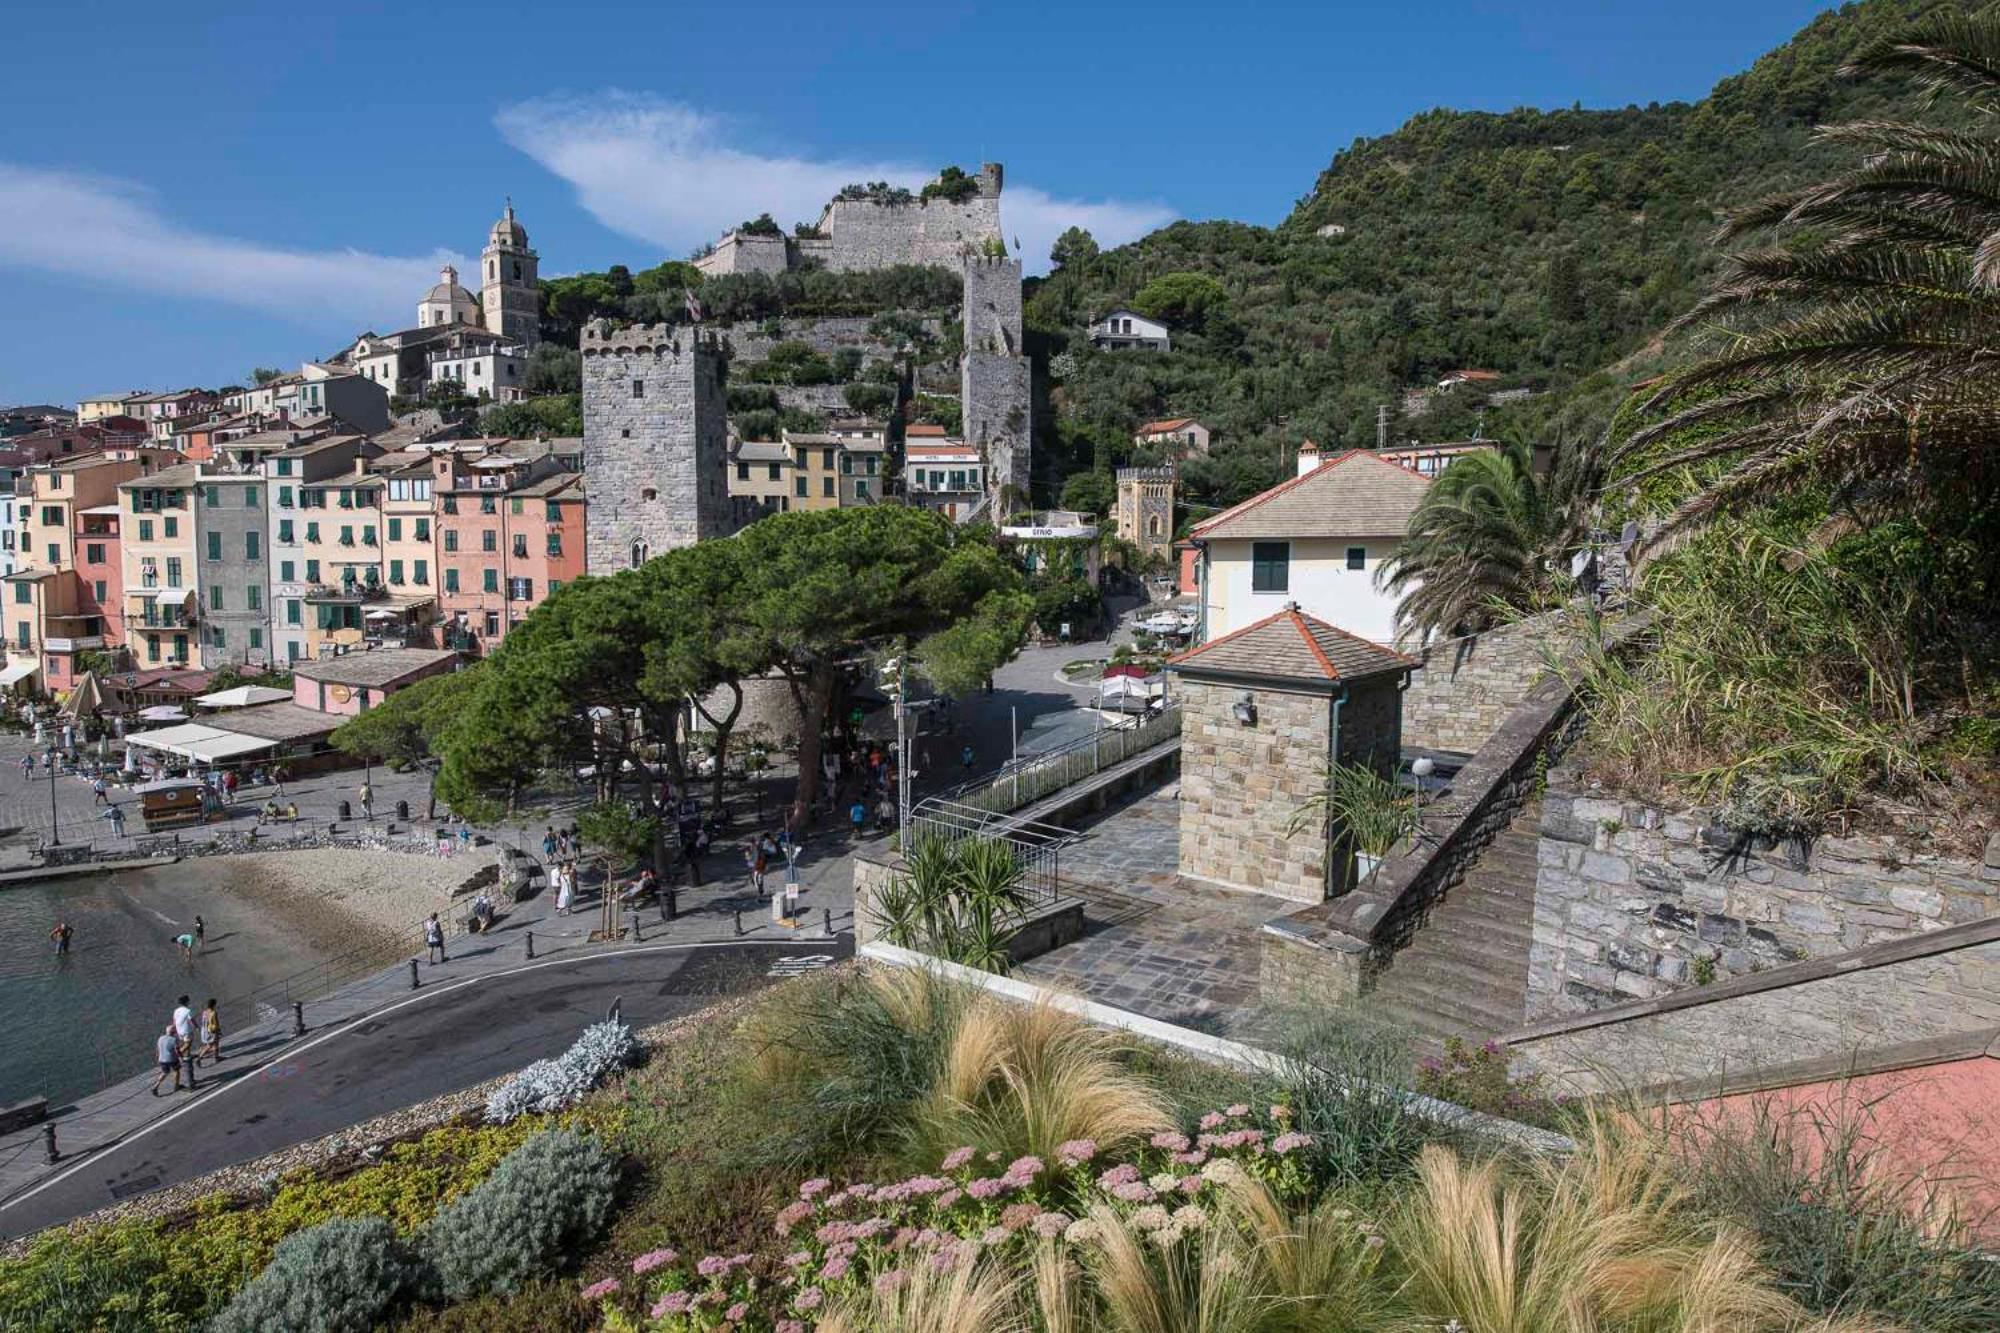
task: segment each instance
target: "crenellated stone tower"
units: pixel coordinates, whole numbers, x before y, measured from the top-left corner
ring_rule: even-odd
[[[1143,556],[1167,558],[1173,543],[1175,472],[1169,467],[1131,467],[1116,470],[1116,530],[1118,536],[1137,545]]]
[[[980,451],[987,464],[995,521],[1003,519],[1006,506],[1027,503],[1031,470],[1032,399],[1030,362],[1022,350],[1022,264],[1016,259],[969,254],[962,259],[964,351],[961,364],[961,398],[964,440]]]
[[[731,507],[726,491],[727,430],[722,351],[713,339],[665,324],[612,329],[601,319],[584,328],[580,340],[582,368],[583,448],[590,499],[587,551],[587,572],[601,575],[636,566],[655,554],[732,532]]]

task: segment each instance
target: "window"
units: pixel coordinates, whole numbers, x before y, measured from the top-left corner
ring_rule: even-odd
[[[281,508],[293,508],[293,489],[289,486],[280,486],[277,491],[277,505]]]
[[[165,538],[172,539],[178,536],[178,522],[176,517],[170,515],[165,517],[163,530]]]
[[[822,450],[821,462],[823,470],[830,472],[834,469],[835,463],[834,458],[835,450],[829,447]]]
[[[211,485],[203,487],[205,503],[211,507],[217,507],[220,503],[219,487]]]
[[[285,617],[287,625],[296,627],[302,625],[302,602],[298,599],[287,599],[286,604]]]
[[[563,520],[562,506],[559,502],[551,501],[545,504],[545,522],[552,524],[560,524]]]
[[[524,512],[524,500],[520,497],[511,497],[510,502],[510,513],[514,516],[521,516]]]
[[[737,479],[740,481],[748,481],[749,477],[749,463],[739,461],[737,465]]]
[[[17,648],[24,650],[32,647],[31,635],[31,629],[28,622],[22,621],[17,626]]]
[[[213,646],[220,648],[226,646],[224,628],[220,626],[211,627]]]
[[[33,603],[33,585],[27,581],[15,582],[15,603],[25,605]]]
[[[484,529],[481,534],[481,548],[483,552],[492,553],[497,551],[497,531],[493,529]]]
[[[207,558],[212,561],[220,561],[222,557],[222,533],[210,530],[206,535]]]
[[[281,520],[278,525],[278,534],[277,539],[281,544],[290,545],[295,542],[294,529],[292,520]]]
[[[151,520],[140,520],[138,524],[138,539],[143,542],[149,542],[153,540],[153,524]]]
[[[220,586],[212,586],[210,596],[210,610],[221,611],[225,609],[224,589]]]
[[[634,400],[644,398],[644,381],[636,379],[632,381],[631,390],[631,396]]]
[[[1252,592],[1286,592],[1288,587],[1289,543],[1281,542],[1256,542],[1252,544]]]
[[[499,590],[497,570],[489,567],[482,571],[482,591],[488,593],[495,593]]]
[[[547,596],[552,597],[559,591],[562,584],[560,580],[550,579],[547,584]]]
[[[305,562],[305,581],[314,585],[320,582],[320,562],[315,559],[310,559]]]
[[[430,540],[430,521],[426,518],[417,518],[414,522],[414,539],[421,542]]]
[[[62,511],[60,507],[50,506],[44,506],[41,510],[41,523],[45,526],[60,526],[62,522]]]
[[[459,571],[455,566],[444,570],[444,588],[446,592],[456,593],[460,590]]]
[[[305,534],[306,543],[318,543],[320,539],[320,531],[318,523],[315,521],[306,523]]]
[[[351,546],[355,544],[354,540],[353,529],[351,525],[342,525],[340,529],[339,543],[344,546]]]
[[[449,553],[456,553],[459,548],[457,530],[448,529],[443,532],[443,549]]]
[[[300,658],[303,645],[298,639],[292,639],[286,641],[286,653],[288,662],[297,662]]]
[[[181,585],[182,579],[182,563],[180,557],[168,557],[166,561],[166,576],[169,586],[177,587]]]
[[[484,515],[493,515],[498,513],[496,496],[486,495],[480,497],[480,512]]]
[[[392,585],[401,585],[404,581],[404,566],[403,561],[396,559],[391,559],[388,565],[388,582]]]
[[[264,646],[262,628],[253,626],[249,630],[249,645],[252,650],[261,650]]]
[[[452,495],[447,495],[442,498],[442,512],[448,515],[454,515],[458,513],[456,497]]]
[[[255,584],[250,584],[246,590],[246,608],[251,611],[262,611],[261,587]]]
[[[57,543],[48,543],[47,548],[47,563],[52,567],[59,566],[61,562],[61,546]]]
[[[840,459],[840,470],[843,475],[852,475],[854,459],[852,455],[843,453]]]
[[[547,535],[546,554],[553,557],[562,555],[562,548],[561,533],[551,531]]]
[[[413,561],[412,572],[412,582],[418,586],[428,586],[429,582],[428,569],[428,561],[421,559]]]
[[[781,464],[773,462],[767,465],[768,470],[767,475],[769,480],[776,481],[781,479]]]
[[[808,480],[805,476],[801,475],[795,478],[795,493],[798,498],[805,498],[809,495]]]
[[[160,642],[157,635],[149,635],[146,640],[147,648],[147,654],[149,662],[156,663],[160,661]]]
[[[370,524],[362,526],[362,545],[372,547],[377,545],[377,537],[375,525]]]
[[[487,612],[484,617],[485,633],[488,638],[496,637],[501,633],[499,613],[493,612]]]
[[[279,578],[281,582],[292,582],[296,576],[296,563],[290,560],[280,561],[279,570]]]
[[[854,484],[856,497],[859,499],[865,499],[869,498],[869,483],[864,479],[857,479]]]
[[[244,534],[246,559],[250,561],[259,561],[261,557],[261,534],[255,531],[249,531]]]
[[[1347,547],[1346,552],[1346,568],[1351,571],[1363,571],[1366,567],[1366,557],[1367,553],[1365,547]]]
[[[528,554],[527,540],[525,534],[516,534],[513,539],[512,548],[513,557],[517,559],[525,559]]]
[[[822,478],[822,496],[830,498],[835,495],[835,478],[829,475]]]
[[[256,508],[259,501],[259,488],[254,485],[247,485],[244,489],[244,503],[246,508]]]
[[[401,541],[402,536],[401,519],[397,517],[391,517],[386,520],[387,532],[387,539],[391,542]]]
[[[101,604],[107,599],[107,583],[103,580],[95,580],[93,584],[93,595],[96,602]]]
[[[510,600],[519,601],[531,601],[533,597],[533,580],[526,578],[511,578],[509,582],[508,595]]]

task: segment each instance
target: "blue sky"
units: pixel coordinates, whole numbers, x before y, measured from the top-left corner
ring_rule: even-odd
[[[549,275],[678,257],[731,222],[767,209],[789,226],[848,179],[919,177],[945,163],[1005,162],[1004,220],[1033,269],[1062,225],[1081,221],[1109,245],[1177,217],[1279,221],[1338,148],[1431,107],[1610,106],[1696,97],[1796,31],[1825,5],[1788,0],[1503,4],[1482,0],[1352,4],[712,4],[351,4],[309,7],[84,3],[24,6],[10,14],[8,71],[0,81],[0,402],[71,401],[85,392],[222,382],[334,351],[357,331],[406,327],[440,263],[474,257],[509,194]]]

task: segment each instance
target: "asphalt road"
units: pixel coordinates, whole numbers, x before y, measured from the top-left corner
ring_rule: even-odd
[[[832,941],[644,947],[583,958],[554,960],[454,984],[436,977],[409,998],[347,1025],[310,1035],[250,1072],[236,1073],[226,1060],[213,1077],[204,1068],[202,1093],[185,1099],[184,1107],[0,1207],[0,1239],[21,1236],[141,1194],[268,1154],[514,1070],[563,1050],[617,998],[627,1021],[636,1027],[671,1019],[852,951],[851,937]]]

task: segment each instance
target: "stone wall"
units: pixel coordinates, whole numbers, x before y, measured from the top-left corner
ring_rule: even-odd
[[[1565,614],[1557,610],[1476,635],[1435,643],[1420,651],[1411,650],[1424,665],[1414,674],[1404,698],[1404,739],[1413,746],[1463,753],[1475,753],[1547,670],[1545,653],[1557,635],[1567,640]]]
[[[1291,820],[1322,789],[1329,755],[1331,700],[1327,694],[1294,693],[1266,687],[1250,690],[1257,710],[1256,722],[1246,726],[1232,715],[1245,686],[1183,678],[1179,866],[1183,875],[1305,902],[1319,902],[1326,894],[1325,844],[1317,822],[1293,834]]]
[[[1534,1025],[1505,1036],[1510,1052],[1529,1069],[1547,1075],[1567,1090],[1582,1093],[1711,1079],[1754,1080],[1758,1070],[1828,1059],[1845,1065],[1864,1060],[1873,1048],[1910,1046],[2000,1024],[2000,922],[1988,920],[1845,954],[1836,959],[1798,963],[1716,985]]]
[[[1793,961],[1821,958],[1950,926],[2000,916],[2000,868],[1904,851],[1879,840],[1820,838],[1809,845],[1761,843],[1715,827],[1698,811],[1665,810],[1583,787],[1574,772],[1552,771],[1543,809],[1529,986],[1530,1016],[1589,1011],[1632,998],[1657,996],[1698,983],[1727,980]]]
[[[1022,266],[1018,260],[975,257],[963,262],[964,292],[962,311],[965,350],[961,363],[962,434],[966,442],[979,450],[987,463],[989,489],[996,494],[1010,488],[1024,499],[1028,494],[1032,467],[1032,373],[1028,358],[1022,354]]]
[[[868,270],[907,264],[932,264],[955,268],[963,254],[979,252],[1002,236],[999,213],[1003,176],[999,164],[982,166],[979,192],[961,203],[936,198],[889,205],[867,200],[831,200],[818,226],[825,241],[800,243],[800,253],[820,258],[830,271]]]
[[[1116,475],[1116,528],[1118,536],[1138,546],[1143,556],[1167,557],[1174,535],[1173,506],[1174,474],[1172,469],[1162,467],[1118,469]]]
[[[726,491],[726,405],[722,383],[723,355],[712,339],[664,324],[614,330],[601,321],[585,328],[581,339],[585,468],[590,499],[586,562],[591,573],[601,574],[632,566],[635,551],[643,558],[700,540],[729,534],[733,515]]]
[[[1393,779],[1400,766],[1402,720],[1401,695],[1393,678],[1377,678],[1353,684],[1339,711],[1339,740],[1337,756],[1341,764],[1368,766],[1383,777]]]

